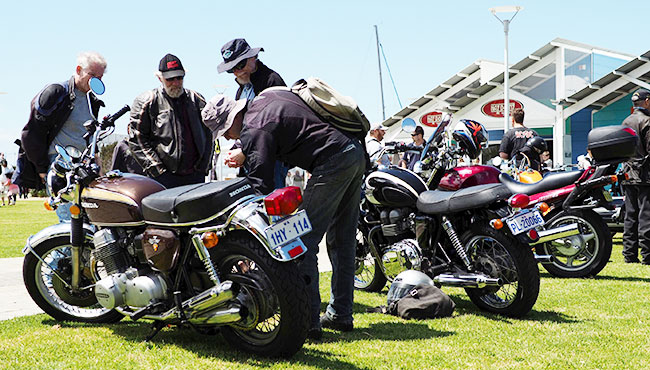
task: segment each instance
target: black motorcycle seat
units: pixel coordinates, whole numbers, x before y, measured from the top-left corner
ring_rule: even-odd
[[[513,179],[510,175],[503,173],[499,175],[500,182],[510,189],[514,193],[521,193],[529,195],[535,194],[555,189],[558,189],[576,182],[582,175],[584,171],[580,170],[581,171],[550,173],[545,176],[538,182],[531,184],[521,183]]]
[[[505,200],[513,193],[505,186],[501,184],[484,184],[454,191],[429,190],[420,194],[417,203],[418,210],[424,213],[431,214],[440,214],[453,213],[475,208],[480,208],[490,204],[498,200]]]
[[[142,210],[145,221],[167,224],[180,224],[193,223],[209,218],[218,213],[242,197],[254,194],[253,187],[245,177],[231,180],[187,185],[165,190],[149,195],[142,200]]]

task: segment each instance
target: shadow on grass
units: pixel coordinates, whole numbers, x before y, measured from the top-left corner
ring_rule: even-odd
[[[605,280],[620,281],[637,282],[650,283],[650,278],[646,278],[634,276],[621,276],[601,275],[597,275],[594,280]]]
[[[345,354],[335,353],[319,349],[318,344],[328,345],[332,343],[352,343],[358,341],[378,340],[383,341],[405,341],[438,338],[443,338],[455,333],[448,331],[441,331],[429,328],[427,321],[414,321],[390,323],[386,322],[373,323],[369,327],[357,328],[352,332],[342,333],[328,330],[324,331],[323,341],[317,342],[306,342],[311,344],[289,359],[271,359],[250,354],[230,347],[225,339],[220,335],[211,335],[201,334],[187,326],[166,328],[159,332],[150,343],[145,342],[145,338],[151,333],[152,322],[145,321],[134,322],[127,319],[115,324],[93,324],[56,321],[50,318],[45,318],[42,323],[49,326],[58,325],[63,328],[108,328],[114,334],[133,344],[135,350],[142,348],[152,349],[156,347],[175,346],[182,348],[202,358],[212,359],[240,364],[245,364],[257,367],[270,367],[282,363],[292,366],[309,366],[324,369],[354,369],[365,370],[371,368],[358,366],[348,361]]]
[[[456,312],[460,315],[469,315],[480,316],[490,320],[508,323],[515,321],[524,321],[547,322],[566,324],[582,322],[582,321],[562,313],[551,311],[538,311],[533,308],[530,312],[523,317],[519,318],[513,318],[483,311],[475,305],[468,299],[464,299],[457,295],[452,297],[456,305]]]

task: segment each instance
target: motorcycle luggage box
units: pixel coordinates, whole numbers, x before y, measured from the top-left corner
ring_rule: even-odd
[[[238,178],[231,180],[187,185],[169,189],[155,193],[146,197],[142,201],[142,209],[144,218],[147,223],[168,225],[183,224],[191,225],[203,222],[222,211],[240,198],[254,194],[253,188],[247,178]]]
[[[636,152],[638,137],[636,132],[632,128],[621,126],[607,126],[593,129],[589,132],[587,149],[590,150],[592,156],[596,164],[603,164],[621,162],[625,161],[634,156]]]

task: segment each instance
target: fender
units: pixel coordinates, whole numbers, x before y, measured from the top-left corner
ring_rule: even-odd
[[[47,240],[63,236],[70,236],[71,232],[71,225],[68,221],[64,223],[59,223],[45,228],[28,238],[25,246],[23,247],[22,252],[25,256],[29,253],[33,253],[39,259],[41,258],[34,252],[34,248]],[[85,237],[85,241],[89,242],[92,244],[95,231],[95,226],[85,223],[83,225]]]
[[[236,208],[231,214],[225,226],[229,229],[240,230],[244,230],[248,232],[260,242],[274,259],[281,262],[286,262],[297,258],[306,253],[307,249],[301,239],[297,238],[292,242],[274,249],[269,242],[264,231],[270,224],[269,217],[259,210],[260,205],[254,201]],[[294,248],[301,246],[302,250],[299,254],[294,254]],[[293,255],[288,254],[290,249]]]

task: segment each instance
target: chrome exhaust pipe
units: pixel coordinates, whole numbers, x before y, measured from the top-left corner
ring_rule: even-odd
[[[550,264],[554,263],[555,259],[556,258],[552,255],[542,255],[534,254],[534,257],[537,263],[546,264]]]
[[[240,314],[241,309],[239,305],[234,305],[230,307],[226,307],[218,308],[215,310],[201,313],[196,317],[189,320],[192,324],[203,324],[207,325],[224,324],[239,322],[242,318],[241,313]]]
[[[551,241],[562,238],[578,235],[580,232],[576,223],[566,225],[547,230],[539,231],[539,239],[536,241],[528,244],[532,246],[539,244],[545,243]]]
[[[218,285],[200,293],[197,295],[183,302],[182,307],[184,313],[191,322],[193,318],[200,317],[202,313],[209,310],[213,310],[217,307],[224,304],[233,298],[234,294],[232,288],[233,282],[227,280]],[[159,315],[145,315],[143,318],[161,321],[172,321],[179,318],[179,312],[177,308],[173,308]]]
[[[433,277],[434,283],[443,285],[459,287],[478,288],[482,288],[486,286],[503,286],[503,281],[499,278],[491,278],[487,276],[478,274],[466,274],[462,275],[458,274],[441,274]]]

